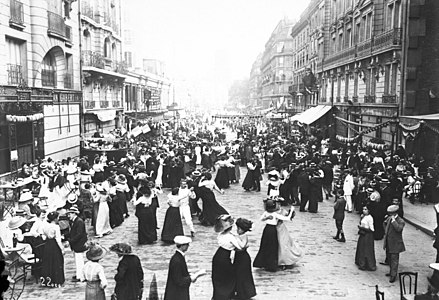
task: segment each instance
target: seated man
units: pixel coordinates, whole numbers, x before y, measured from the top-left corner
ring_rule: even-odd
[[[433,274],[431,277],[427,277],[429,283],[427,292],[425,294],[417,295],[413,298],[416,300],[439,300],[438,291],[439,293],[439,269],[436,264],[431,264],[430,267],[434,268]]]

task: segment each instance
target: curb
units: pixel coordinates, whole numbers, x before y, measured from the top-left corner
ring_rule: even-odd
[[[433,238],[435,238],[435,235],[433,231],[421,225],[410,220],[405,217],[402,218],[408,223],[416,228],[421,231]]]

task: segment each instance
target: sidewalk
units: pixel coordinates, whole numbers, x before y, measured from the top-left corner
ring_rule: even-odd
[[[404,209],[404,220],[408,223],[414,226],[418,229],[431,236],[434,237],[434,230],[437,226],[436,215],[434,208],[434,204],[422,204],[418,203],[412,204],[408,199],[404,199],[403,205]]]

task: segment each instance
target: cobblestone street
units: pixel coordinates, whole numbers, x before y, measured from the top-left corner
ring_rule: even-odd
[[[295,268],[274,273],[253,269],[257,293],[256,300],[275,299],[375,299],[375,284],[379,285],[380,290],[384,291],[386,300],[399,299],[399,282],[390,284],[384,274],[388,271],[388,267],[378,264],[385,259],[381,240],[375,243],[377,266],[376,272],[360,271],[354,263],[357,235],[357,224],[360,216],[353,214],[348,214],[345,220],[346,243],[339,243],[331,238],[335,233],[335,226],[332,216],[332,200],[319,203],[319,212],[315,214],[297,212],[296,217],[287,225],[291,234],[305,250],[305,255]],[[133,250],[141,259],[145,275],[144,299],[148,296],[150,283],[154,272],[157,276],[159,295],[163,296],[167,275],[168,262],[175,250],[175,246],[165,246],[160,241],[153,245],[137,246],[137,219],[130,204],[131,216],[110,235],[99,240],[107,248],[116,242],[126,242],[133,245]],[[258,219],[263,211],[262,200],[266,192],[266,188],[260,193],[243,191],[240,184],[234,184],[222,195],[216,194],[218,200],[235,218],[244,217],[254,221],[253,231],[249,233],[250,248],[249,252],[253,260],[257,252],[264,224]],[[207,300],[211,298],[212,288],[210,276],[211,260],[217,248],[216,237],[212,227],[202,227],[194,217],[197,232],[186,257],[190,271],[201,268],[207,269],[208,275],[200,278],[191,288],[191,299],[200,300]],[[399,271],[419,271],[418,292],[425,292],[427,287],[426,276],[431,274],[427,264],[434,262],[435,256],[431,238],[407,224],[404,230],[404,235],[407,251],[401,254]],[[21,299],[80,299],[84,297],[85,283],[70,283],[75,268],[72,251],[67,250],[65,257],[65,265],[66,283],[64,288],[44,288],[28,280]],[[110,252],[102,261],[109,283],[106,293],[108,300],[114,288],[114,278],[118,261],[117,255]],[[158,211],[158,223],[162,227],[166,206],[166,194],[170,192],[166,189],[164,194],[160,196],[160,207]],[[189,230],[185,226],[185,233],[189,235]],[[242,169],[243,176],[246,171]]]

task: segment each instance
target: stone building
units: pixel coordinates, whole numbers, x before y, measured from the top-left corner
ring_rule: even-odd
[[[82,134],[86,137],[93,135],[96,131],[103,133],[107,133],[123,125],[123,88],[127,70],[123,61],[122,36],[122,17],[120,0],[106,0],[102,1],[88,0],[81,0],[81,45],[83,88],[83,107]]]
[[[80,124],[80,103],[82,98],[80,76],[80,54],[79,49],[80,41],[78,33],[78,2],[69,0],[59,1],[54,0],[36,1],[1,0],[0,25],[0,34],[4,42],[0,43],[0,133],[0,174],[11,174],[26,162],[32,163],[39,158],[49,157],[56,159],[79,156]]]

